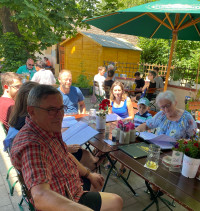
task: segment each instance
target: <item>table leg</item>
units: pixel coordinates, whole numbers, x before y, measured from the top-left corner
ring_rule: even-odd
[[[158,199],[157,201],[158,197],[161,201],[162,202],[167,206],[169,210],[173,211],[169,206],[169,204],[173,206],[174,206],[174,203],[170,203],[169,201],[164,199],[159,196],[160,191],[157,191],[155,194],[154,192],[150,185],[146,180],[145,183],[148,190],[150,193],[150,195],[152,199],[152,202],[142,211],[145,211],[151,207],[154,203],[156,203],[156,207],[158,211],[159,209]]]

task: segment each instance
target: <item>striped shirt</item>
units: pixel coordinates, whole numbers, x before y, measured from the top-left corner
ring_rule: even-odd
[[[74,162],[69,155],[68,151],[67,146],[62,140],[61,133],[54,133],[53,137],[49,133],[42,129],[29,118],[27,116],[25,126],[20,130],[13,142],[11,150],[11,157],[12,163],[16,169],[21,171],[26,185],[29,190],[34,186],[45,183],[49,184],[51,189],[56,192],[64,196],[66,196],[67,191],[66,186],[68,187],[74,200],[78,202],[83,193],[82,184],[77,166]]]
[[[139,112],[136,113],[134,117],[134,121],[135,127],[137,127],[141,124],[145,123],[147,120],[152,118],[152,115],[147,111],[143,114],[141,116]]]

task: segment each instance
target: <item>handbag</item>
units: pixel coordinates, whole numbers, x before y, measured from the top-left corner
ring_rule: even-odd
[[[97,100],[96,96],[93,94],[90,100],[90,101],[92,104],[96,104]]]

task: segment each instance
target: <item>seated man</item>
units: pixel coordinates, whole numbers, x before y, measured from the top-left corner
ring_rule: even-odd
[[[21,171],[26,185],[31,192],[34,204],[37,210],[68,210],[72,211],[81,210],[122,210],[122,198],[115,194],[94,192],[84,192],[83,190],[81,177],[87,178],[91,183],[91,189],[96,190],[101,190],[103,183],[103,177],[96,173],[92,173],[77,161],[68,151],[68,147],[63,142],[61,134],[61,126],[64,113],[64,107],[61,93],[53,87],[48,85],[39,85],[30,90],[28,97],[27,104],[27,108],[29,115],[26,119],[26,124],[19,132],[13,142],[11,150],[11,160],[14,166],[17,170]]]
[[[34,62],[33,59],[29,58],[30,59],[27,59],[26,65],[24,65],[18,68],[17,73],[20,74],[27,74],[29,75],[29,79],[32,79],[33,76],[36,72],[36,70],[34,66]]]
[[[105,71],[105,67],[102,66],[98,67],[98,69],[99,73],[94,76],[94,82],[98,82],[98,87],[96,86],[94,86],[94,90],[96,95],[99,96],[104,96],[105,94],[105,92],[103,86],[105,79],[104,75]]]
[[[84,97],[81,91],[78,87],[71,86],[72,84],[72,76],[71,71],[67,70],[62,70],[59,74],[58,81],[59,79],[60,87],[57,89],[61,92],[63,99],[63,104],[68,107],[64,111],[65,114],[76,113],[78,113],[78,106],[79,104],[81,114],[85,114],[86,113],[86,109],[84,101]]]
[[[3,124],[6,130],[8,130],[9,127],[8,122],[11,111],[12,108],[15,103],[15,98],[18,91],[22,84],[22,80],[20,76],[17,74],[13,72],[7,72],[1,74],[1,83],[3,91],[3,95],[0,98],[0,120]]]

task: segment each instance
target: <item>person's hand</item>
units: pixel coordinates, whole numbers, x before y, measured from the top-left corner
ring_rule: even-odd
[[[93,187],[95,191],[100,191],[102,188],[104,183],[104,179],[102,175],[95,173],[90,173],[88,177],[86,177],[90,180],[91,184]]]
[[[72,145],[68,145],[68,151],[71,153],[75,153],[82,147],[80,145],[76,144]]]

